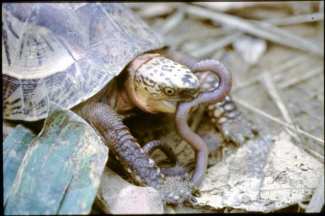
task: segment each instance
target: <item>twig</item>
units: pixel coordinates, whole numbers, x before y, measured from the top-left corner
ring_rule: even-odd
[[[210,8],[213,10],[222,11],[226,11],[236,9],[244,9],[248,7],[254,7],[261,4],[262,3],[252,2],[193,2],[193,4],[195,4]]]
[[[184,12],[181,7],[179,7],[174,15],[170,16],[168,19],[160,29],[160,33],[162,34],[166,34],[176,27],[176,26],[180,24],[184,18],[185,13]]]
[[[307,213],[316,212],[321,212],[321,210],[324,205],[324,175],[322,174],[321,178],[320,176],[320,181],[318,186],[315,191],[310,202],[307,207],[306,210]]]
[[[283,40],[284,43],[281,45],[284,45],[306,51],[317,55],[321,57],[325,56],[324,55],[324,50],[316,43],[302,37],[296,35],[286,30],[276,27],[271,24],[259,21],[255,21],[257,22],[252,22],[262,29],[263,29],[272,35],[273,35],[279,39],[278,43],[281,44]]]
[[[300,56],[298,56],[294,58],[290,57],[291,59],[282,64],[279,64],[279,66],[274,68],[270,70],[270,74],[271,72],[273,76],[274,74],[274,80],[277,81],[279,80],[279,77],[275,75],[279,73],[289,69],[290,68],[297,65],[297,64],[302,63],[306,60],[306,58],[308,57],[299,55]],[[244,88],[253,84],[260,80],[260,79],[262,75],[258,75],[260,76],[256,76],[251,79],[247,80],[239,85],[235,86],[232,90],[232,91],[236,91],[240,89]]]
[[[163,3],[149,4],[143,3],[139,3],[141,7],[137,7],[141,10],[138,13],[141,17],[146,18],[151,18],[168,14],[172,12],[173,10],[179,6],[179,3],[175,2],[167,4]],[[137,4],[139,4],[138,2]]]
[[[212,53],[217,51],[217,50],[222,48],[230,44],[239,38],[243,33],[241,32],[236,32],[222,38],[215,41],[215,43],[211,44],[206,45],[208,46],[203,47],[196,51],[191,52],[194,57],[204,57]]]
[[[264,72],[263,75],[262,83],[263,83],[268,93],[273,100],[277,106],[286,122],[287,122],[295,127],[296,130],[296,127],[293,122],[286,107],[283,102],[272,80],[270,73]],[[294,137],[292,138],[298,139],[296,140],[301,141],[299,137],[293,132],[289,130],[288,129],[288,133]]]
[[[192,15],[209,19],[222,24],[227,25],[240,30],[273,42],[279,44],[306,51],[316,54],[323,57],[323,50],[318,46],[310,41],[292,34],[289,32],[266,23],[260,22],[251,22],[241,18],[227,14],[217,12],[202,8],[197,6],[187,5],[185,11]]]
[[[324,14],[319,12],[316,13],[299,15],[282,18],[277,18],[265,20],[264,22],[278,26],[291,25],[295,24],[299,24],[308,22],[312,22],[319,21],[324,19]]]
[[[201,40],[210,37],[216,37],[227,34],[229,31],[228,29],[216,28],[215,27],[214,31],[203,31],[197,32],[194,34],[192,34],[188,33],[183,35],[179,35],[179,37],[172,36],[169,39],[167,34],[167,41],[168,43],[173,45],[174,46],[178,46],[185,42],[185,41],[192,40],[196,40],[200,39]]]
[[[324,140],[313,135],[299,128],[295,128],[295,127],[285,122],[284,122],[277,118],[271,115],[248,104],[241,100],[237,99],[233,97],[233,100],[244,107],[250,110],[275,122],[281,125],[289,128],[293,130],[298,133],[302,134],[306,136],[323,144],[324,144]]]
[[[233,97],[233,100],[239,104],[240,105],[250,110],[279,124],[289,128],[296,131],[298,133],[300,133],[306,136],[323,144],[324,144],[324,140],[315,136],[312,135],[298,128],[297,129],[291,125],[281,121],[281,120],[266,113],[248,104],[243,101],[237,99]],[[313,149],[307,148],[303,145],[299,145],[302,149],[314,157],[318,160],[323,163],[324,161],[324,155],[323,155],[318,152],[311,150]]]
[[[279,84],[279,88],[286,88],[295,85],[312,77],[318,74],[324,70],[324,68],[322,67],[318,67],[314,69],[307,72],[300,76],[291,77],[293,78],[288,80],[287,80]]]

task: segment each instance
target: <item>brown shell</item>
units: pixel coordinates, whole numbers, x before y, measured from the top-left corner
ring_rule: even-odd
[[[3,33],[2,38],[3,99],[4,117],[10,119],[33,121],[47,117],[50,103],[54,103],[66,108],[70,108],[91,97],[102,89],[116,76],[124,69],[127,64],[140,54],[163,47],[163,43],[161,37],[149,29],[145,23],[125,6],[119,3],[7,3],[2,6]]]

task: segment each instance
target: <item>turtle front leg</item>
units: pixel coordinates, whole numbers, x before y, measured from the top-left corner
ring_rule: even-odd
[[[223,101],[208,105],[208,114],[210,118],[212,123],[222,134],[225,139],[234,143],[240,146],[244,144],[246,140],[254,137],[258,132],[256,127],[246,118],[242,114],[238,109],[236,103],[232,100],[230,95],[228,94]],[[195,58],[172,50],[167,50],[166,55],[175,60],[191,68],[198,62]],[[203,88],[206,89],[211,89],[215,87],[219,83],[216,77],[207,70],[206,73],[202,73],[198,74],[199,79]]]
[[[191,194],[193,186],[187,178],[165,176],[161,173],[159,168],[155,163],[144,151],[131,134],[129,130],[122,121],[119,115],[106,104],[102,103],[90,103],[85,105],[81,108],[80,113],[89,123],[95,127],[104,138],[106,143],[111,151],[117,156],[117,158],[125,168],[133,179],[139,184],[153,187],[160,191],[162,198],[166,203],[177,204],[186,200],[190,200],[193,198]]]

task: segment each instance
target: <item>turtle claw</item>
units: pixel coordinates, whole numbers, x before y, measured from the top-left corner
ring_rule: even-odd
[[[195,198],[193,195],[193,191],[196,191],[195,187],[191,181],[189,175],[186,174],[185,176],[166,176],[163,183],[162,183],[158,189],[162,195],[163,201],[167,204],[171,205],[176,206],[180,205],[184,203],[192,202]]]
[[[245,142],[254,138],[258,133],[258,132],[257,128],[250,123],[247,119],[240,115],[239,114],[236,118],[228,120],[223,123],[218,127],[224,136],[225,139],[234,143],[240,146],[242,146]]]
[[[192,197],[184,202],[184,205],[190,207],[196,206],[198,202],[199,201],[195,198],[197,197],[192,196]]]
[[[236,105],[229,95],[226,96],[224,101],[214,104],[208,106],[208,111],[210,118],[211,116],[212,121],[220,132],[222,133],[225,140],[230,141],[240,146],[242,146],[246,141],[251,139],[255,137],[258,133],[258,129],[251,122],[246,119],[238,109]]]

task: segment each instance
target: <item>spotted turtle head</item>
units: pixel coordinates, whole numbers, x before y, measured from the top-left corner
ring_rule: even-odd
[[[198,95],[200,84],[198,79],[190,69],[185,66],[175,62],[158,54],[146,54],[136,58],[128,68],[129,73],[126,85],[129,96],[135,105],[146,112],[155,113],[159,112],[172,113],[176,112],[177,103],[182,101],[191,100]]]

